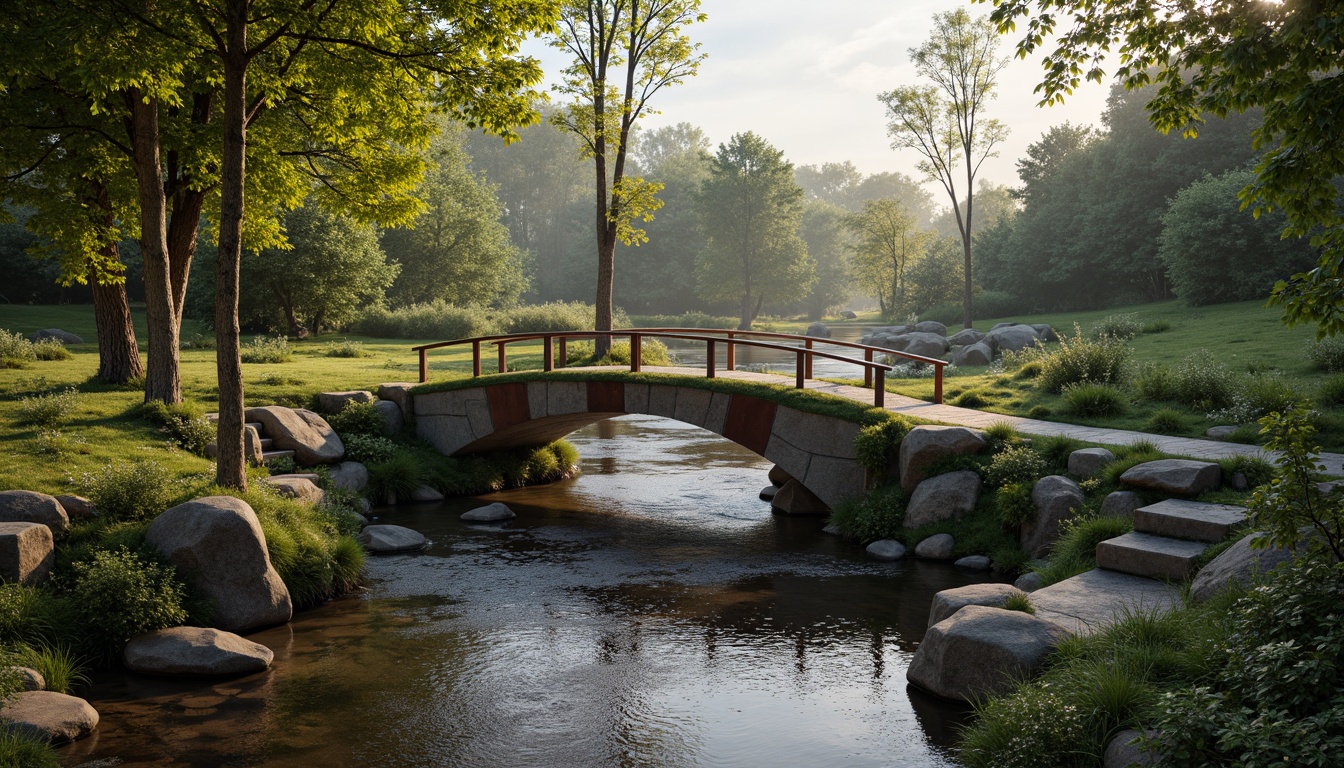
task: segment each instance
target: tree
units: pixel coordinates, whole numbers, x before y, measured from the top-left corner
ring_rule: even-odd
[[[1100,138],[1100,134],[1090,126],[1076,126],[1066,122],[1060,125],[1053,126],[1037,141],[1028,146],[1025,157],[1018,159],[1016,163],[1022,186],[1012,192],[1017,199],[1029,202],[1038,194],[1049,188],[1054,176],[1065,159],[1087,149],[1090,144]]]
[[[417,194],[425,208],[411,226],[389,230],[383,235],[382,248],[401,268],[391,292],[394,303],[409,304],[443,300],[459,306],[507,305],[515,302],[525,285],[521,252],[510,242],[507,228],[500,221],[502,207],[493,187],[468,170],[469,159],[459,142],[458,131],[447,127],[432,141],[427,157],[429,169]]]
[[[829,311],[845,304],[853,295],[853,276],[851,272],[849,256],[851,238],[847,226],[848,213],[840,207],[818,200],[807,200],[804,207],[800,233],[813,264],[816,280],[803,302],[808,319],[819,320]]]
[[[1315,252],[1301,239],[1282,239],[1283,215],[1276,212],[1255,218],[1241,214],[1237,193],[1253,181],[1254,173],[1248,170],[1234,170],[1217,177],[1209,176],[1185,188],[1173,198],[1163,218],[1159,255],[1168,270],[1174,293],[1191,305],[1267,298],[1276,281],[1309,268],[1315,259]]]
[[[982,112],[987,102],[993,98],[998,76],[1009,60],[997,56],[998,31],[988,18],[974,19],[962,8],[951,12],[935,14],[933,36],[923,45],[908,52],[919,74],[935,84],[931,86],[904,86],[878,96],[886,105],[893,148],[916,150],[922,157],[918,167],[929,179],[938,181],[949,196],[962,242],[964,271],[963,320],[965,327],[971,328],[973,279],[972,260],[974,181],[982,160],[994,155],[993,147],[1005,138],[1007,129],[996,120],[983,118]],[[954,172],[958,163],[964,164],[966,199],[964,216],[959,203],[958,186]]]
[[[563,0],[559,33],[552,44],[573,56],[558,90],[573,99],[567,110],[554,116],[555,122],[581,138],[584,154],[594,160],[597,258],[596,331],[612,329],[615,248],[618,241],[627,245],[645,241],[645,233],[632,224],[637,218],[648,222],[661,203],[655,198],[660,186],[626,174],[631,132],[636,120],[648,113],[650,100],[659,91],[694,75],[704,57],[685,35],[687,26],[705,20],[698,0]],[[597,337],[595,354],[600,358],[609,352],[610,337]]]
[[[1344,112],[1344,73],[1338,66],[1344,55],[1344,20],[1334,3],[1211,1],[1182,5],[1176,13],[1163,5],[1123,0],[996,0],[992,18],[1005,33],[1025,17],[1027,31],[1017,46],[1020,57],[1030,56],[1055,32],[1058,18],[1071,19],[1043,60],[1047,73],[1037,89],[1047,104],[1062,101],[1084,78],[1099,82],[1105,78],[1106,57],[1113,54],[1121,61],[1115,75],[1130,89],[1154,82],[1159,86],[1146,107],[1157,129],[1197,135],[1207,114],[1223,117],[1255,108],[1263,110],[1263,122],[1254,133],[1254,146],[1268,148],[1255,167],[1256,180],[1240,192],[1241,203],[1256,213],[1279,208],[1286,216],[1285,237],[1312,236],[1321,253],[1316,268],[1276,285],[1274,295],[1287,323],[1316,322],[1320,336],[1344,332],[1344,215],[1337,204],[1336,179],[1344,174],[1344,132],[1337,117]]]
[[[932,196],[915,180],[899,172],[885,172],[864,176],[849,160],[841,163],[826,163],[820,166],[812,165],[800,166],[795,170],[796,179],[809,199],[821,200],[843,208],[851,213],[858,213],[867,201],[885,198],[900,199],[916,218],[919,227],[928,228],[934,217]]]
[[[362,307],[382,304],[386,290],[397,276],[398,266],[387,262],[374,226],[324,210],[311,200],[307,205],[285,214],[284,221],[289,247],[246,253],[240,267],[240,284],[251,301],[269,307],[273,316],[278,313],[290,336],[301,337],[340,327],[352,322]]]
[[[883,318],[894,318],[909,310],[909,271],[915,259],[926,249],[930,234],[917,228],[915,218],[899,199],[885,198],[866,202],[862,211],[850,217],[848,223],[855,240],[853,267],[858,284],[865,291],[877,297]]]
[[[994,226],[999,220],[1016,212],[1017,206],[1013,190],[1003,185],[998,185],[983,178],[978,182],[975,196],[976,216],[970,229],[974,244],[974,237],[986,229]],[[957,238],[960,234],[953,210],[947,209],[934,218],[933,227],[941,236]],[[970,200],[962,200],[958,210],[965,216]]]
[[[784,160],[782,152],[751,132],[734,135],[729,142],[718,147],[698,201],[707,243],[696,263],[698,294],[709,301],[735,301],[739,307],[739,330],[749,330],[768,296],[777,305],[804,298],[816,277],[804,243],[798,234],[802,216],[802,190],[793,180],[793,166]]]

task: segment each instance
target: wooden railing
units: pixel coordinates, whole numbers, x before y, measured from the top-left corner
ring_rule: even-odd
[[[856,343],[802,335],[768,332],[712,329],[638,328],[607,331],[573,331],[505,334],[460,339],[413,347],[419,355],[420,382],[428,381],[428,351],[471,344],[473,377],[482,376],[482,345],[495,344],[498,373],[507,373],[507,344],[540,341],[543,347],[543,370],[550,371],[565,367],[568,341],[620,337],[630,338],[630,371],[641,371],[642,339],[649,338],[700,341],[706,343],[706,376],[713,379],[717,373],[717,348],[721,343],[726,349],[726,370],[736,370],[736,347],[742,346],[788,352],[796,355],[795,386],[802,389],[806,379],[812,378],[813,360],[818,358],[861,366],[864,372],[864,386],[873,388],[875,407],[884,405],[885,375],[895,366],[874,360],[877,355],[898,357],[934,366],[934,403],[942,403],[943,371],[947,361]],[[864,350],[864,358],[860,359],[818,349],[817,344]],[[804,342],[802,347],[759,339]]]

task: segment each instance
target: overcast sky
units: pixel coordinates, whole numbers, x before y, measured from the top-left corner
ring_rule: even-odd
[[[691,26],[689,33],[708,55],[696,78],[658,93],[653,106],[662,113],[643,120],[645,129],[685,121],[701,127],[716,145],[738,132],[752,130],[770,141],[798,166],[850,160],[864,173],[898,171],[917,177],[913,150],[892,151],[885,129],[884,106],[876,99],[878,93],[918,82],[907,51],[928,39],[933,14],[965,5],[973,15],[987,15],[991,6],[959,0],[842,0],[702,0],[707,22]],[[1039,109],[1033,89],[1040,79],[1040,60],[1014,60],[1001,74],[997,98],[986,112],[1011,128],[997,158],[987,159],[979,177],[1010,186],[1018,183],[1014,162],[1048,127],[1065,121],[1098,125],[1108,90],[1104,86],[1088,83],[1062,105]],[[562,52],[533,43],[527,51],[542,59],[550,86],[566,62]],[[1000,49],[1005,56],[1013,54],[1016,38],[1004,37]],[[929,185],[940,202],[946,202],[940,187]]]

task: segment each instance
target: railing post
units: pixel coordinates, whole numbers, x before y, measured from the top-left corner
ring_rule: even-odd
[[[810,353],[813,348],[813,340],[809,337],[805,342],[805,347],[809,352],[805,357],[805,378],[809,379],[813,378],[813,359]]]
[[[630,372],[640,372],[642,361],[642,337],[638,334],[631,334],[630,339],[631,351]]]
[[[735,371],[735,352],[734,333],[728,330],[727,335],[726,370],[731,371]]]
[[[716,345],[714,339],[707,339],[707,349],[706,372],[706,377],[712,379],[716,377]]]
[[[420,382],[425,383],[428,379],[427,350],[421,349],[419,352],[419,366]]]
[[[473,377],[481,377],[481,366],[480,341],[477,340],[472,342],[473,366]]]
[[[885,372],[882,368],[875,369],[874,394],[874,406],[880,408],[884,407],[885,397]]]
[[[944,366],[939,365],[935,365],[934,404],[943,404],[943,370]]]
[[[498,372],[502,374],[507,371],[505,341],[496,342],[498,347]]]
[[[567,337],[561,336],[559,339],[559,356],[555,366],[558,368],[564,368],[567,364]]]
[[[796,354],[796,388],[803,389],[805,378],[804,372],[806,352],[802,349],[799,349]]]
[[[549,372],[553,370],[554,366],[554,355],[552,341],[552,336],[548,335],[543,335],[543,370]]]
[[[869,366],[864,366],[864,386],[868,387],[872,386],[873,376],[873,369]],[[869,363],[873,362],[873,350],[869,349],[865,349],[865,362]]]

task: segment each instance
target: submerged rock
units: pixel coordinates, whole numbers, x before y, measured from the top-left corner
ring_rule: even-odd
[[[865,549],[867,554],[877,560],[890,561],[900,560],[905,557],[907,550],[899,541],[892,539],[885,539],[872,542]]]
[[[127,668],[134,672],[159,675],[207,676],[243,675],[263,671],[269,667],[273,659],[273,652],[268,648],[233,633],[210,628],[180,626],[156,631],[133,638],[123,650],[123,659]]]
[[[416,531],[401,526],[381,524],[365,526],[357,536],[357,541],[368,551],[375,554],[388,554],[422,550],[428,545],[428,541],[424,535]]]
[[[907,670],[907,678],[910,683],[941,697],[969,702],[1009,691],[1021,680],[1031,678],[1037,673],[1052,650],[1069,635],[1067,631],[1053,623],[1022,612],[969,604],[928,629]]]
[[[99,714],[88,702],[80,698],[44,690],[20,692],[0,709],[0,722],[7,730],[50,743],[60,743],[77,740],[90,734],[99,722]]]
[[[462,521],[475,522],[496,522],[516,518],[516,513],[503,503],[495,502],[486,506],[473,509],[461,515]]]

